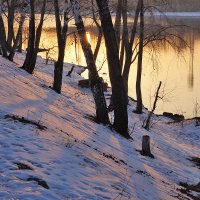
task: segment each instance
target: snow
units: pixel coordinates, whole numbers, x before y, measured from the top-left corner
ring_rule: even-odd
[[[153,14],[154,16],[160,16],[175,17],[200,17],[200,12],[160,12],[162,13],[158,12],[154,12]],[[151,16],[152,14],[153,13],[147,13],[144,15],[149,16]]]
[[[126,140],[109,128],[91,121],[88,116],[94,116],[95,112],[94,103],[89,89],[79,89],[77,82],[82,78],[78,74],[82,70],[77,66],[70,77],[65,76],[72,66],[66,63],[64,69],[62,94],[58,96],[50,87],[53,80],[53,64],[45,65],[44,59],[38,58],[37,66],[33,75],[28,74],[20,68],[24,58],[24,54],[17,54],[13,64],[0,56],[0,165],[0,200],[17,199],[53,200],[80,199],[107,199],[162,200],[191,199],[179,191],[179,182],[185,182],[189,184],[197,184],[200,180],[199,168],[188,159],[192,157],[200,157],[200,128],[195,126],[195,122],[191,120],[183,122],[183,128],[181,123],[166,123],[170,120],[161,116],[154,116],[153,125],[149,132],[141,127],[143,119],[147,116],[147,111],[141,116],[131,112],[135,106],[134,102],[130,101],[129,112],[129,128],[135,141]],[[143,135],[149,135],[151,139],[151,150],[156,159],[141,156],[139,152]],[[12,119],[13,115],[33,121],[48,128],[41,130],[33,124],[20,122],[20,120]],[[40,184],[36,180],[44,181],[48,185],[49,190]],[[30,169],[20,169],[19,164],[27,165]],[[110,92],[106,92],[106,97],[109,98]]]

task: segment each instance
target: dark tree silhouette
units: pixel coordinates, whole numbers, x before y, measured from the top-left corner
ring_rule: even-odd
[[[43,4],[41,10],[40,21],[36,31],[35,24],[35,0],[30,0],[30,16],[29,27],[29,31],[28,44],[26,57],[24,63],[22,67],[24,69],[29,73],[32,74],[34,70],[36,62],[38,50],[39,50],[39,46],[42,30],[44,18],[45,11],[46,5],[46,0],[43,0]]]
[[[0,28],[1,26],[0,31],[0,51],[2,51],[3,58],[4,57],[8,58],[7,57],[7,53],[6,40],[6,33],[4,24],[2,16],[2,6],[3,2],[1,1],[0,1]]]
[[[139,0],[141,1],[140,8],[140,31],[139,44],[138,61],[137,71],[136,86],[137,103],[136,111],[135,112],[139,114],[143,113],[142,112],[142,101],[141,84],[142,67],[143,57],[143,49],[144,33],[144,9],[143,0]]]
[[[127,103],[127,95],[125,91],[123,80],[121,73],[120,66],[119,53],[116,36],[113,26],[107,0],[96,0],[99,10],[100,18],[104,35],[107,53],[108,64],[109,68],[109,74],[112,87],[112,99],[114,111],[114,122],[113,126],[115,129],[117,131],[125,137],[128,138],[130,137],[128,131],[128,124]]]
[[[27,7],[27,3],[26,0],[24,0],[22,6],[22,8],[20,10],[20,18],[19,25],[16,37],[14,41],[14,43],[10,48],[10,52],[8,56],[8,59],[11,61],[13,61],[14,56],[17,49],[20,44],[22,36],[23,27],[25,19],[25,15]]]
[[[65,4],[64,17],[63,28],[62,26],[60,16],[60,12],[59,7],[58,0],[54,0],[55,17],[56,21],[56,28],[58,44],[58,58],[56,62],[55,63],[54,74],[53,91],[54,89],[57,93],[61,93],[62,83],[63,65],[64,58],[65,54],[66,38],[67,38],[68,24],[69,19],[68,17],[69,11],[68,2],[69,1],[65,0]]]
[[[126,92],[128,95],[128,80],[130,69],[132,63],[133,55],[133,47],[135,39],[136,34],[137,26],[140,10],[141,0],[138,0],[136,9],[135,13],[134,22],[131,30],[130,39],[127,29],[127,0],[124,0],[123,3],[123,12],[122,10],[123,16],[123,36],[122,40],[125,47],[126,52],[125,57],[124,68],[121,62],[121,69],[123,68],[123,73],[122,71],[124,83]]]
[[[12,47],[12,43],[14,40],[14,18],[16,0],[9,0],[11,1],[7,1],[8,13],[8,29],[7,44],[7,49],[10,51]]]
[[[91,49],[91,46],[87,38],[86,32],[81,15],[80,14],[80,6],[79,1],[75,0],[71,0],[72,7],[76,25],[81,44],[86,60],[87,66],[88,66],[89,74],[90,85],[93,95],[95,103],[96,109],[96,117],[98,122],[105,124],[109,124],[109,120],[107,108],[105,99],[103,91],[103,84],[102,80],[99,76],[97,70],[93,53]]]

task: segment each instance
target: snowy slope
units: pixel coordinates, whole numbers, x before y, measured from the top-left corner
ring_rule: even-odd
[[[89,89],[79,89],[77,82],[81,77],[73,71],[71,79],[65,75],[71,69],[66,65],[63,77],[64,81],[62,94],[58,95],[48,87],[52,85],[53,66],[44,64],[43,60],[39,58],[37,67],[33,76],[19,68],[24,60],[24,55],[17,55],[14,64],[0,57],[0,200],[17,199],[53,200],[80,199],[110,199],[157,200],[192,199],[180,192],[179,182],[194,184],[200,183],[200,169],[188,159],[192,157],[200,157],[200,128],[195,126],[193,121],[185,122],[183,127],[179,124],[167,124],[168,119],[161,117],[154,117],[154,125],[149,132],[141,128],[142,120],[147,116],[146,112],[141,116],[132,113],[134,103],[130,101],[129,114],[129,126],[134,141],[127,140],[108,128],[94,122],[90,118],[95,114],[94,104]],[[152,152],[156,159],[141,156],[139,152],[141,148],[141,137],[146,134],[151,137]],[[23,122],[24,118],[31,123]],[[193,192],[194,197],[200,194]],[[43,126],[43,131],[37,126]],[[110,93],[106,93],[107,98]]]

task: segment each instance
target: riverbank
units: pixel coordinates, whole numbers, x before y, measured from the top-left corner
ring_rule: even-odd
[[[188,186],[197,185],[200,181],[198,164],[190,160],[198,160],[200,153],[199,145],[200,141],[200,128],[196,127],[194,121],[185,121],[183,128],[181,123],[173,124],[167,124],[170,120],[164,117],[153,116],[152,125],[150,131],[143,129],[142,124],[147,115],[146,111],[141,115],[135,114],[131,111],[135,108],[135,102],[130,101],[128,110],[129,114],[129,129],[134,141],[126,140],[112,130],[100,124],[96,124],[92,119],[95,114],[94,104],[90,90],[78,88],[78,80],[84,79],[77,72],[78,68],[73,71],[70,77],[66,76],[72,65],[65,64],[63,79],[63,87],[61,96],[51,90],[53,77],[53,64],[45,65],[44,59],[38,58],[36,68],[33,75],[28,74],[20,68],[24,58],[24,54],[17,54],[13,64],[0,56],[0,130],[0,199],[4,200],[11,199],[46,199],[50,200],[81,199],[102,199],[166,200],[189,199],[200,194],[189,187],[188,191],[183,193],[186,188],[185,182]],[[151,151],[155,158],[144,157],[140,154],[142,135],[149,135],[151,139]],[[105,95],[108,100],[111,94],[106,91]],[[110,114],[111,122],[114,117]]]

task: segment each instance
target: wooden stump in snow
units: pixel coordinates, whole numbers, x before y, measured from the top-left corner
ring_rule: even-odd
[[[150,150],[150,137],[147,135],[146,135],[142,137],[142,149],[141,154],[144,156],[148,156],[152,158],[154,158],[154,157]]]

